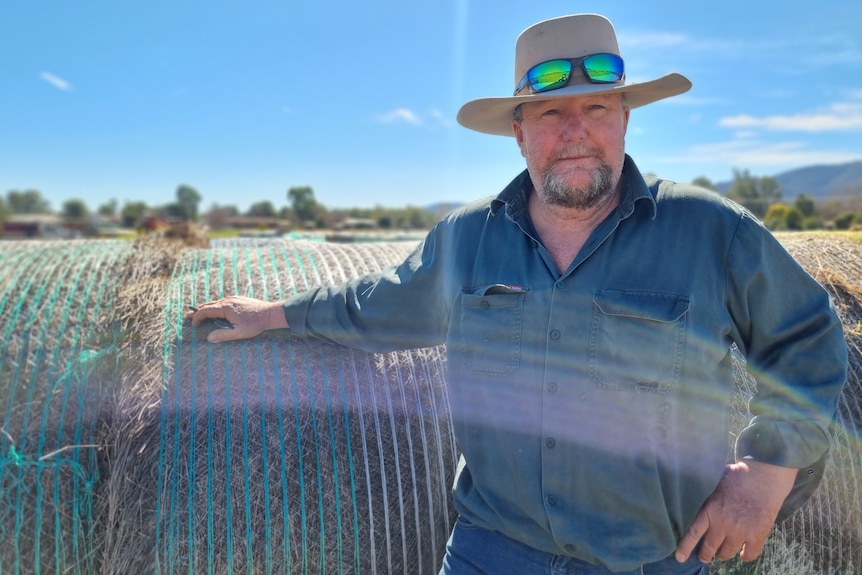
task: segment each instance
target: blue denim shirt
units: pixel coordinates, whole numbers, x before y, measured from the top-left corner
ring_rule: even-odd
[[[749,213],[715,193],[652,178],[646,181],[627,156],[620,205],[592,234],[568,269],[560,275],[529,221],[526,201],[533,187],[526,171],[495,197],[469,204],[441,221],[403,264],[341,285],[310,291],[285,303],[285,314],[293,333],[375,351],[446,344],[452,418],[463,459],[454,494],[456,509],[470,521],[547,552],[572,555],[619,571],[667,557],[721,477],[728,458],[729,405],[733,384],[730,348],[734,342],[746,356],[748,368],[758,378],[758,393],[749,406],[755,417],[740,438],[740,454],[788,467],[807,467],[828,450],[827,427],[846,376],[847,354],[842,328],[827,294]]]

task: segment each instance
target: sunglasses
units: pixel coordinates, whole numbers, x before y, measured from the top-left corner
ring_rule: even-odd
[[[562,88],[568,84],[574,67],[579,64],[589,82],[598,84],[618,82],[624,78],[624,68],[623,61],[618,55],[607,53],[600,53],[574,59],[558,59],[546,61],[531,67],[524,75],[517,85],[513,95],[516,96],[524,90],[529,90],[529,93],[539,93]]]

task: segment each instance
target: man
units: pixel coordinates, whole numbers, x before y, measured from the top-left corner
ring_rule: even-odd
[[[462,457],[454,495],[459,518],[447,547],[442,574],[610,573],[681,574],[706,573],[705,562],[729,559],[741,550],[743,560],[756,558],[783,504],[803,498],[817,480],[828,445],[827,428],[845,378],[847,357],[841,325],[824,290],[805,273],[750,214],[718,195],[641,175],[623,146],[631,109],[688,90],[690,83],[677,73],[639,84],[627,83],[612,24],[599,15],[574,15],[541,22],[523,31],[517,42],[513,97],[474,99],[459,111],[459,123],[478,131],[515,137],[528,168],[497,196],[467,205],[438,224],[404,264],[338,286],[314,290],[282,303],[232,297],[202,305],[192,322],[226,317],[236,328],[212,332],[211,342],[252,337],[267,329],[290,327],[293,333],[374,351],[447,344],[451,412]],[[735,456],[728,458],[728,405],[732,389],[731,345],[745,352],[750,370],[759,379],[759,390],[750,407],[755,417],[737,441]]]

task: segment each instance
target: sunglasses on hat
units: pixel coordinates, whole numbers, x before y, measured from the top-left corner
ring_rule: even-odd
[[[543,62],[528,69],[517,85],[513,95],[516,96],[527,89],[531,93],[539,93],[562,88],[568,84],[575,66],[579,64],[590,83],[600,84],[618,82],[624,78],[624,68],[623,61],[617,54],[601,53],[574,59],[556,59]]]

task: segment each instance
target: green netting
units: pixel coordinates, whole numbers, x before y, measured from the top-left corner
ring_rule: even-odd
[[[107,280],[130,249],[130,243],[92,242],[3,243],[0,252],[0,334],[0,431],[0,494],[0,539],[3,543],[0,561],[0,573],[28,573],[95,572],[96,549],[93,535],[96,528],[94,497],[100,476],[97,453],[100,443],[96,426],[108,389],[90,386],[90,381],[115,355],[117,331],[109,315],[117,287]]]
[[[457,453],[449,419],[442,348],[379,355],[289,338],[286,333],[271,333],[254,340],[222,345],[207,344],[205,329],[193,329],[182,319],[187,306],[235,292],[273,300],[402,261],[414,243],[334,244],[303,241],[227,241],[196,248],[157,236],[136,241],[1,242],[0,254],[0,573],[189,573],[437,573],[453,519],[449,494]],[[833,435],[833,463],[812,502],[774,530],[756,573],[777,574],[796,566],[813,573],[846,573],[862,563],[862,389],[860,385],[860,245],[832,241],[801,243],[787,239],[789,249],[835,296],[851,348],[851,371]],[[754,388],[740,364],[738,426],[745,421],[744,402]]]
[[[182,319],[187,306],[230,293],[277,299],[317,285],[333,283],[402,260],[416,243],[341,245],[310,242],[234,242],[207,249],[187,249],[180,243],[154,237],[137,242],[0,243],[0,313],[0,406],[3,410],[0,469],[0,573],[437,573],[453,519],[449,495],[457,455],[448,417],[442,349],[372,355],[313,342],[294,341],[283,332],[236,344],[211,345]]]

